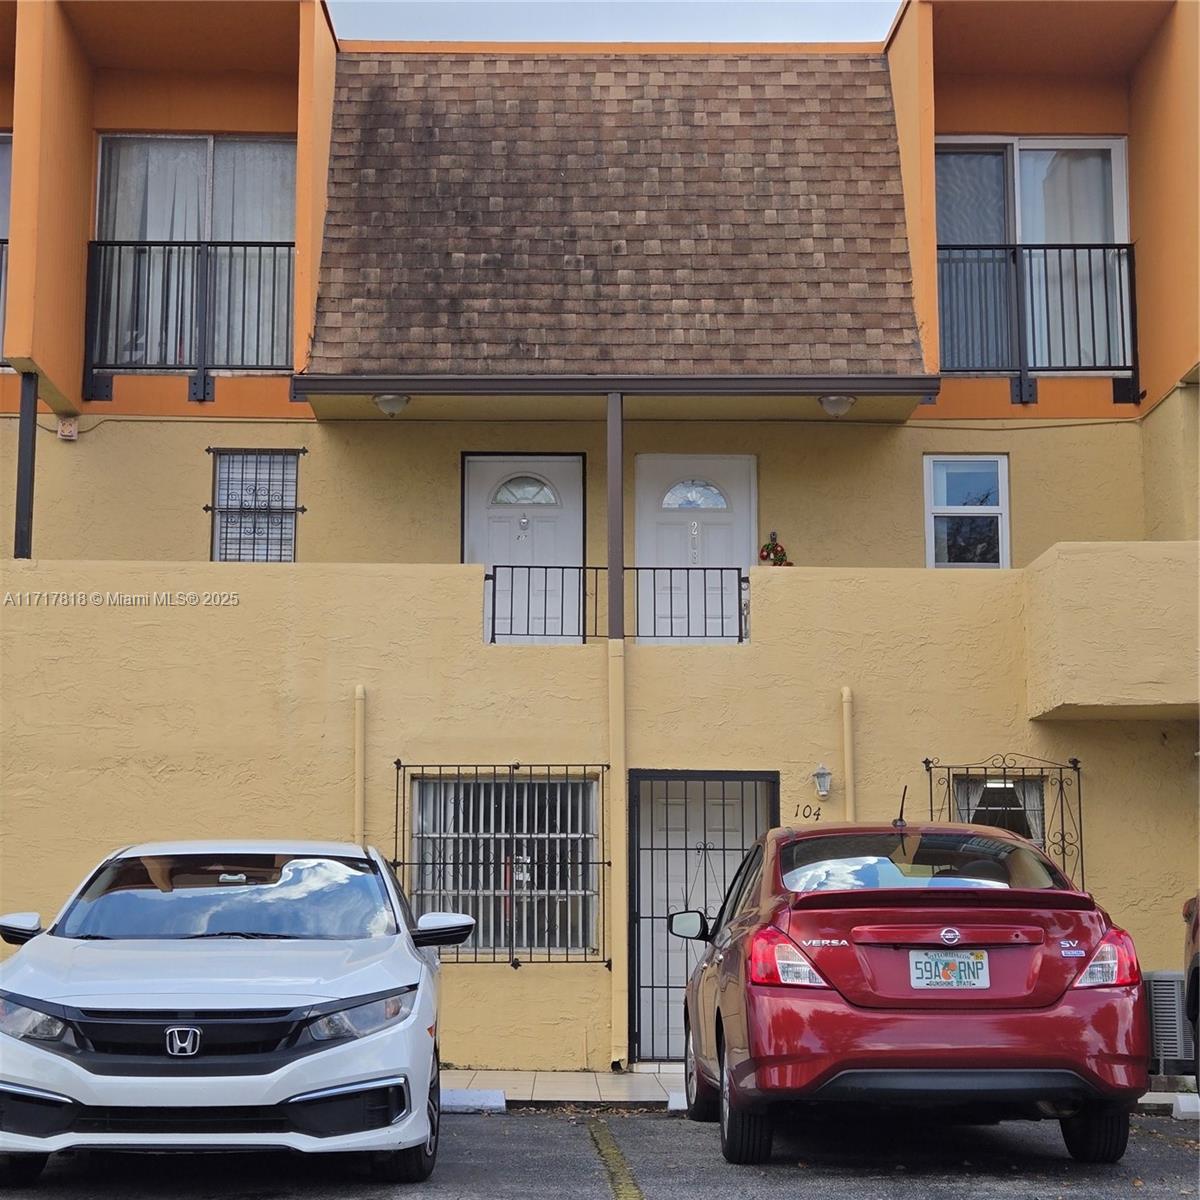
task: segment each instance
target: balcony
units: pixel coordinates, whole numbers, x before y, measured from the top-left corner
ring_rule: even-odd
[[[495,565],[485,573],[484,634],[488,643],[578,643],[607,637],[608,591],[606,567]],[[744,643],[749,636],[749,576],[741,567],[655,567],[625,567],[625,607],[628,633],[643,643]]]
[[[1036,399],[1034,375],[1049,373],[1112,375],[1114,402],[1138,402],[1137,332],[1133,246],[1128,244],[982,245],[942,244],[937,248],[941,370],[946,374],[1007,374],[1013,376],[1013,402],[1028,403]]]
[[[94,241],[89,245],[85,399],[111,399],[113,374],[188,372],[190,400],[212,400],[212,371],[290,371],[292,362],[294,243],[275,241]]]

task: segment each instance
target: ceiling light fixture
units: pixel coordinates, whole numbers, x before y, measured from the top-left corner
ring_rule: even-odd
[[[396,416],[408,406],[410,399],[409,395],[390,393],[375,395],[374,402],[382,414],[390,418]]]
[[[852,395],[838,394],[827,394],[819,397],[819,404],[828,416],[836,419],[845,416],[852,408],[856,402],[856,397]]]

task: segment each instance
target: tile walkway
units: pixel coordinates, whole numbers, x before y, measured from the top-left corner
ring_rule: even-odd
[[[680,1064],[664,1064],[662,1070],[637,1070],[622,1074],[607,1072],[550,1072],[443,1069],[441,1077],[442,1087],[456,1090],[502,1090],[508,1102],[599,1103],[603,1102],[665,1104],[670,1094],[684,1090]]]

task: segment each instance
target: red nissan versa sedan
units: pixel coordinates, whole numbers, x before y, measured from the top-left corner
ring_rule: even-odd
[[[700,911],[677,912],[669,920],[673,934],[708,943],[684,994],[688,1115],[695,1120],[719,1119],[723,1156],[733,1163],[762,1162],[770,1157],[774,1118],[780,1102],[855,1103],[941,1108],[958,1120],[986,1122],[1009,1118],[1058,1118],[1069,1154],[1085,1162],[1117,1162],[1127,1147],[1130,1107],[1147,1088],[1149,1033],[1139,966],[1132,941],[1086,893],[1079,892],[1033,844],[1009,832],[984,826],[896,824],[770,830],[752,847],[739,868],[712,926]]]

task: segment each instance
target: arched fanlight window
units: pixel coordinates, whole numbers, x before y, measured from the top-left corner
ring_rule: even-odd
[[[550,485],[538,478],[528,475],[516,475],[502,482],[493,494],[492,503],[498,505],[558,505],[558,499]]]
[[[687,479],[676,484],[667,491],[661,504],[664,510],[679,509],[725,509],[729,507],[725,496],[718,487],[711,483],[700,479]]]

